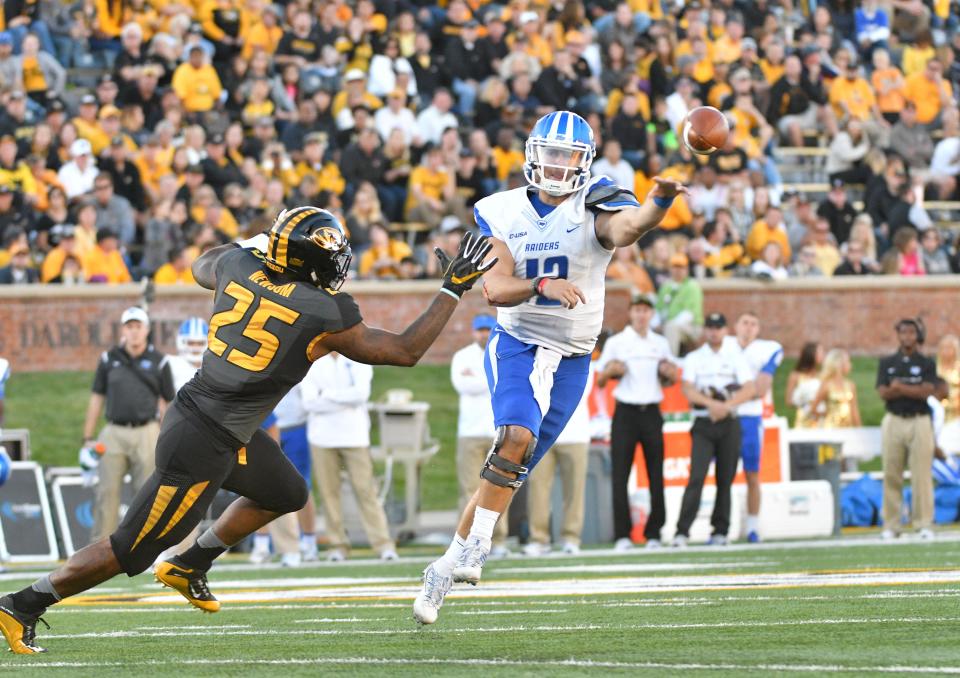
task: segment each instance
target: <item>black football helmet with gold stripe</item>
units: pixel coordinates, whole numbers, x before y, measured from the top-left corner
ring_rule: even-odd
[[[268,232],[268,244],[265,260],[268,267],[277,272],[286,272],[321,287],[338,290],[346,278],[352,255],[345,230],[333,214],[321,208],[310,206],[304,206],[282,211]]]

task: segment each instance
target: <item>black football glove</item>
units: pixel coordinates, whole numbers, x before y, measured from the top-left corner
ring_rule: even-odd
[[[444,251],[438,247],[433,251],[439,260],[443,281],[442,288],[459,298],[474,285],[477,280],[498,261],[496,257],[484,263],[484,260],[492,249],[492,245],[487,242],[485,238],[477,234],[466,233],[461,240],[456,258],[450,259]]]

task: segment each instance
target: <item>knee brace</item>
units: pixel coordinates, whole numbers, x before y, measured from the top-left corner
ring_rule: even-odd
[[[520,488],[524,481],[519,478],[520,475],[528,473],[527,465],[532,458],[538,440],[534,435],[529,443],[519,465],[503,457],[499,453],[506,435],[506,426],[499,426],[497,430],[493,446],[487,456],[480,477],[498,486],[516,489]],[[512,479],[494,471],[491,467],[495,467],[506,473],[515,474]]]

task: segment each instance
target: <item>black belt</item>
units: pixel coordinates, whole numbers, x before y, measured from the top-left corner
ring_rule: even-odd
[[[631,408],[640,411],[648,411],[655,410],[659,411],[661,403],[657,402],[641,404],[628,403],[617,400],[615,405]]]
[[[930,416],[929,410],[921,412],[909,412],[905,413],[889,412],[891,414],[903,418],[912,418],[924,416]]]
[[[144,426],[157,420],[153,419],[148,419],[146,420],[138,421],[122,422],[114,421],[109,423],[114,426],[129,428],[133,428],[140,427]]]

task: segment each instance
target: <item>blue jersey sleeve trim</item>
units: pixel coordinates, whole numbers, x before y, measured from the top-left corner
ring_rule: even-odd
[[[775,373],[782,361],[783,355],[783,349],[778,349],[763,366],[760,371],[767,374],[772,375]]]
[[[480,214],[476,207],[474,210],[474,217],[481,234],[486,237],[490,237],[493,235],[491,229],[489,225],[486,221]]]

